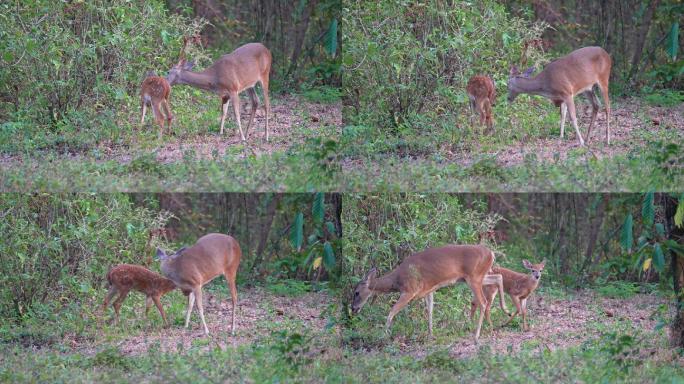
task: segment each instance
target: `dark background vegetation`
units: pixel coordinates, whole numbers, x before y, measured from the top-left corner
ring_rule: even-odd
[[[286,294],[289,288],[306,292],[312,282],[321,288],[338,275],[338,259],[340,254],[342,229],[340,218],[341,196],[319,194],[146,194],[108,194],[42,195],[0,194],[0,226],[5,240],[0,243],[0,315],[10,323],[40,322],[53,317],[52,311],[93,307],[102,297],[106,283],[105,274],[111,266],[121,263],[141,264],[158,271],[160,265],[151,259],[157,246],[170,251],[194,243],[196,239],[209,232],[227,233],[236,238],[243,251],[238,277],[239,284],[269,283]]]
[[[178,60],[183,37],[201,34],[201,42],[191,43],[187,50],[188,58],[196,60],[199,68],[205,68],[220,56],[247,42],[261,41],[271,50],[274,60],[271,76],[271,91],[276,94],[301,92],[314,89],[337,98],[336,88],[340,85],[340,40],[339,27],[341,6],[339,0],[286,2],[262,1],[133,1],[127,2],[100,0],[83,2],[35,0],[3,2],[0,6],[0,90],[0,151],[10,153],[47,148],[62,153],[82,152],[104,142],[119,144],[130,134],[131,115],[139,116],[139,85],[149,69],[163,76]]]
[[[347,304],[353,287],[373,265],[383,274],[394,268],[407,256],[414,252],[448,243],[469,244],[483,242],[496,251],[499,265],[523,272],[522,259],[537,262],[547,260],[541,287],[553,289],[592,288],[609,297],[626,298],[641,291],[660,290],[673,299],[675,317],[665,320],[672,322],[672,344],[683,347],[681,313],[684,249],[684,195],[678,194],[466,194],[462,195],[426,194],[345,195],[343,219],[345,228],[343,281],[347,288],[340,299]],[[372,307],[361,319],[347,319],[359,330],[373,329],[373,324],[382,324],[392,300],[378,299],[382,303]],[[371,343],[378,342],[371,333],[351,329],[346,337],[350,344],[358,343],[358,338]],[[421,322],[399,322],[396,326],[401,334],[418,328],[417,334],[423,335]],[[455,310],[460,310],[451,292],[440,298]],[[411,318],[420,319],[424,317],[421,303],[413,306]],[[458,320],[447,314],[445,328],[459,328]],[[463,288],[458,300],[469,300],[471,294]]]

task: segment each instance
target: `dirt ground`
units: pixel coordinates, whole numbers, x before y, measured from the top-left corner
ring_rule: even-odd
[[[646,331],[653,330],[658,320],[655,313],[659,305],[667,303],[664,298],[653,295],[639,294],[627,299],[614,299],[597,296],[592,290],[577,291],[572,299],[565,300],[557,299],[547,299],[541,295],[534,295],[528,303],[528,332],[521,329],[521,318],[518,319],[520,326],[511,324],[500,328],[501,321],[493,323],[495,328],[493,333],[485,321],[479,344],[475,344],[472,338],[459,339],[450,347],[451,355],[456,358],[465,358],[474,356],[482,346],[489,346],[493,352],[502,354],[519,352],[523,344],[536,340],[538,350],[548,349],[552,351],[576,346],[588,340],[599,337],[601,332],[596,327],[597,322],[608,328],[619,322],[627,322],[631,328]],[[427,352],[424,347],[418,348],[406,346],[406,352],[420,358],[425,357]],[[512,304],[507,300],[508,309],[513,310]],[[501,311],[498,307],[492,311]]]
[[[658,321],[656,313],[659,306],[667,303],[665,298],[653,295],[638,294],[628,299],[612,299],[598,296],[592,290],[576,291],[569,299],[548,299],[539,294],[531,298],[528,304],[529,331],[523,331],[519,325],[509,325],[502,328],[494,317],[494,332],[485,323],[479,344],[475,344],[471,336],[455,340],[450,348],[453,358],[465,358],[474,356],[482,346],[489,346],[494,353],[517,353],[523,344],[536,340],[538,349],[557,350],[575,346],[600,336],[599,328],[608,329],[619,322],[632,328],[646,331],[653,330]],[[166,329],[157,323],[115,343],[122,353],[133,355],[146,353],[151,346],[159,345],[162,351],[177,351],[180,344],[187,350],[199,341],[202,348],[236,346],[252,343],[288,325],[296,324],[317,331],[324,331],[327,321],[324,311],[333,298],[325,293],[309,293],[299,297],[277,296],[261,288],[249,288],[240,291],[236,336],[229,337],[231,311],[231,303],[224,299],[219,302],[211,293],[205,293],[205,315],[210,334],[208,338],[204,336],[199,317],[194,311],[189,330],[177,323]],[[402,352],[423,359],[435,345],[431,343],[404,343],[402,335],[394,335],[394,341],[398,343]],[[97,347],[85,343],[81,345],[75,341],[72,345],[74,349],[87,354],[96,353]],[[513,307],[508,300],[509,311]],[[129,318],[133,322],[142,320]],[[416,321],[425,322],[422,317]],[[439,310],[439,302],[434,310]],[[498,307],[492,311],[501,311]]]
[[[310,102],[301,97],[293,95],[285,95],[279,97],[271,109],[269,142],[264,141],[265,115],[262,107],[258,109],[253,123],[248,133],[246,149],[235,152],[236,157],[268,154],[289,149],[292,145],[303,142],[305,138],[318,136],[321,128],[325,126],[336,127],[341,131],[342,123],[342,103],[326,104]],[[101,142],[97,148],[102,155],[98,161],[116,160],[122,163],[128,163],[142,152],[148,153],[154,151],[158,162],[165,163],[172,163],[183,159],[183,155],[188,151],[194,152],[197,158],[210,159],[216,154],[221,157],[230,149],[242,144],[237,127],[233,125],[234,117],[230,108],[223,137],[217,133],[220,121],[216,121],[210,132],[208,128],[206,134],[185,138],[173,136],[164,136],[162,145],[156,148],[142,150],[128,145],[124,146],[116,145],[109,141]],[[9,167],[23,163],[20,155],[0,155],[0,167]],[[89,160],[92,156],[82,153],[67,153],[59,156],[63,159],[77,161]],[[250,105],[243,99],[241,105],[241,120],[245,130],[249,117]],[[147,118],[145,129],[157,129],[152,119]],[[41,157],[39,153],[33,157]]]
[[[597,158],[611,157],[628,152],[630,149],[643,145],[643,140],[635,133],[644,129],[656,131],[661,130],[669,130],[677,132],[684,141],[684,103],[672,108],[649,106],[637,99],[624,99],[617,102],[611,114],[611,146],[605,146],[605,138],[606,116],[603,108],[599,113],[593,129],[587,148],[590,154]],[[521,140],[518,144],[509,146],[495,153],[497,163],[503,166],[519,165],[523,163],[526,154],[536,154],[538,161],[553,161],[556,154],[560,154],[560,160],[565,159],[570,151],[580,147],[575,131],[568,117],[565,127],[565,138],[555,137],[527,140]],[[587,103],[578,104],[578,123],[581,133],[586,142],[586,135],[591,115],[591,108]],[[451,153],[445,148],[450,160],[465,165],[470,165],[476,160],[467,153]]]

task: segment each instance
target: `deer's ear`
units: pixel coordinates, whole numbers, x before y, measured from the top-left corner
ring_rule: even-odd
[[[523,260],[522,262],[524,267],[528,269],[531,269],[531,265],[529,261],[527,260]]]
[[[195,64],[194,60],[191,61],[186,63],[184,63],[183,67],[185,70],[189,70],[193,68]]]
[[[164,251],[158,248],[156,250],[156,258],[157,260],[161,260],[166,257],[166,255]]]
[[[510,76],[514,76],[519,74],[519,72],[517,66],[516,67],[515,65],[510,68],[510,73],[509,71]]]
[[[372,268],[371,268],[362,281],[364,283],[366,283],[375,278],[377,273],[377,269],[374,267]]]

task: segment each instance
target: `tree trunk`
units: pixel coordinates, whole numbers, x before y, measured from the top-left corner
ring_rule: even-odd
[[[631,67],[628,79],[631,81],[638,70],[639,64],[641,60],[644,46],[656,10],[659,4],[660,0],[653,0],[645,13],[643,22],[637,32],[635,50],[631,62]]]

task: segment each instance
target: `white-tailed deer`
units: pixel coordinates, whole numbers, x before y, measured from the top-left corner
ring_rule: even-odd
[[[171,88],[167,79],[155,75],[154,72],[148,72],[146,77],[141,85],[141,111],[142,109],[141,125],[144,124],[147,106],[151,105],[156,123],[160,126],[159,137],[161,139],[164,130],[165,120],[170,131],[173,118],[169,105],[169,99]]]
[[[495,86],[491,78],[487,76],[477,75],[479,76],[474,76],[468,81],[466,89],[468,94],[472,113],[479,113],[481,126],[486,124],[488,131],[493,131],[492,106],[494,105],[496,97]]]
[[[221,99],[222,105],[222,111],[220,132],[222,136],[229,101],[232,103],[237,125],[239,129],[242,141],[246,141],[245,135],[249,130],[254,118],[258,104],[258,98],[254,87],[257,82],[261,83],[263,93],[266,118],[265,129],[265,137],[267,142],[269,138],[269,126],[270,104],[268,91],[269,83],[269,76],[272,60],[271,52],[263,45],[259,43],[248,43],[236,49],[231,53],[224,55],[206,69],[200,72],[191,72],[194,63],[186,61],[184,57],[168,72],[168,79],[171,85],[183,84],[217,93]],[[248,91],[252,106],[249,122],[244,134],[241,127],[239,94],[244,90]]]
[[[119,311],[122,304],[130,290],[136,290],[146,294],[145,316],[147,316],[150,307],[153,301],[167,327],[168,323],[160,301],[160,297],[176,288],[174,282],[155,272],[141,266],[128,264],[119,264],[110,269],[106,276],[109,284],[109,290],[105,298],[102,308],[104,312],[109,305],[110,300],[118,293],[119,295],[113,303],[115,314],[115,323],[118,323],[119,317]]]
[[[592,117],[587,133],[587,143],[590,138],[592,128],[600,108],[597,97],[593,90],[594,85],[598,85],[601,91],[606,109],[606,142],[610,145],[610,103],[608,91],[609,80],[612,62],[608,53],[600,47],[585,47],[577,50],[548,64],[538,75],[532,78],[520,74],[516,67],[511,68],[508,84],[508,101],[512,103],[518,94],[531,94],[543,96],[551,100],[561,111],[561,139],[564,135],[564,126],[568,110],[580,144],[584,146],[584,141],[578,128],[574,96],[583,93],[588,98],[592,105]]]
[[[503,278],[503,284],[504,290],[511,298],[516,307],[516,310],[503,325],[507,324],[520,312],[523,318],[523,330],[527,330],[527,299],[532,292],[538,287],[542,272],[545,265],[545,260],[537,264],[532,264],[526,260],[523,260],[523,266],[531,272],[527,275],[501,267],[493,267],[492,273],[500,274]],[[491,285],[484,285],[483,291],[488,303],[485,310],[485,315],[491,326],[490,312],[492,303],[497,293],[497,286]],[[470,316],[472,321],[475,312],[477,309],[477,304],[473,301],[471,304],[471,311]]]
[[[377,270],[373,267],[360,283],[355,287],[352,305],[352,313],[357,314],[373,293],[400,292],[400,297],[391,309],[386,322],[386,331],[388,332],[395,315],[411,301],[418,298],[425,298],[428,320],[429,334],[432,335],[433,292],[438,289],[464,280],[471,289],[476,300],[483,310],[481,314],[474,339],[478,340],[487,303],[482,290],[483,284],[498,284],[503,293],[502,276],[488,275],[495,259],[494,253],[483,245],[449,245],[439,248],[430,248],[424,251],[412,254],[401,262],[394,270],[381,277],[376,277]],[[505,307],[503,301],[501,305]]]
[[[188,305],[186,314],[185,327],[188,327],[191,313],[196,299],[199,313],[205,334],[209,334],[203,312],[202,286],[221,274],[225,277],[231,292],[232,300],[232,318],[231,333],[235,334],[235,325],[237,306],[236,276],[242,253],[238,243],[233,237],[223,234],[211,233],[202,237],[191,247],[183,247],[172,255],[168,255],[163,251],[157,248],[157,256],[161,261],[161,272],[175,283],[183,292],[188,294]]]

